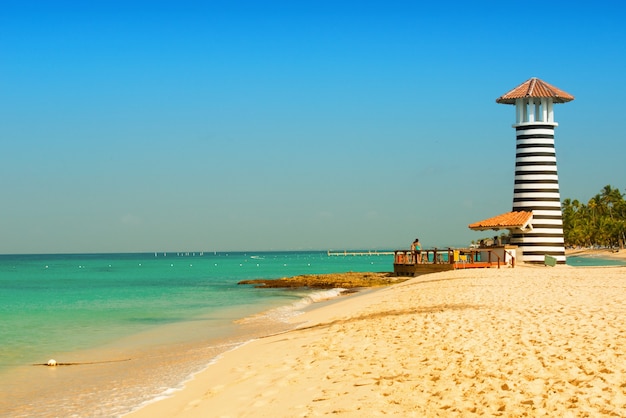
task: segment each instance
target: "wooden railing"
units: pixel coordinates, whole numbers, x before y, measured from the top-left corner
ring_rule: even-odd
[[[435,249],[427,249],[417,252],[409,250],[398,250],[394,251],[394,264],[403,264],[407,265],[424,264],[447,264],[466,263],[470,264],[483,263],[497,263],[498,268],[505,262],[492,248],[451,249],[453,248],[441,249],[433,248]],[[488,255],[484,261],[481,256],[486,253]]]
[[[454,250],[450,249],[439,249],[435,248],[433,249],[427,249],[416,252],[409,250],[398,250],[394,251],[394,263],[399,264],[418,264],[422,263],[427,264],[427,263],[436,264],[447,264],[453,262],[453,258]]]

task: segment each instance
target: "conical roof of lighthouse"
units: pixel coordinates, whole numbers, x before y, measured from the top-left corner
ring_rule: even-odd
[[[554,103],[565,103],[574,100],[574,96],[535,77],[533,77],[513,89],[495,100],[497,103],[506,104],[515,104],[516,99],[529,98],[552,98]]]

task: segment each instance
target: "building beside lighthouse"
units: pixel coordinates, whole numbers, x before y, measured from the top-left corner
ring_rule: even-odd
[[[547,258],[554,260],[559,264],[564,264],[566,260],[565,254],[561,206],[554,135],[554,131],[557,126],[554,115],[554,104],[565,103],[574,100],[573,96],[537,78],[531,78],[495,100],[499,104],[515,105],[516,153],[512,211],[469,225],[470,230],[495,230],[508,229],[511,234],[510,244],[517,247],[517,258],[526,263],[544,263]]]

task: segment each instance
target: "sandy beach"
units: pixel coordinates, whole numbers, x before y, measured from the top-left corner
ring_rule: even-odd
[[[519,266],[513,269],[460,270],[426,275],[378,290],[344,297],[335,303],[309,312],[297,318],[299,329],[260,339],[225,354],[172,397],[153,403],[128,416],[135,417],[308,417],[332,415],[347,416],[445,417],[456,416],[548,416],[573,417],[626,416],[626,267]]]

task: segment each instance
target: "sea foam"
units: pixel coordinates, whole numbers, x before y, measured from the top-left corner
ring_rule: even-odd
[[[268,310],[242,319],[236,322],[244,324],[262,320],[268,320],[282,322],[288,322],[290,319],[303,314],[305,309],[313,304],[333,299],[341,295],[341,294],[347,290],[343,288],[335,288],[325,290],[312,292],[304,296],[293,303]]]

